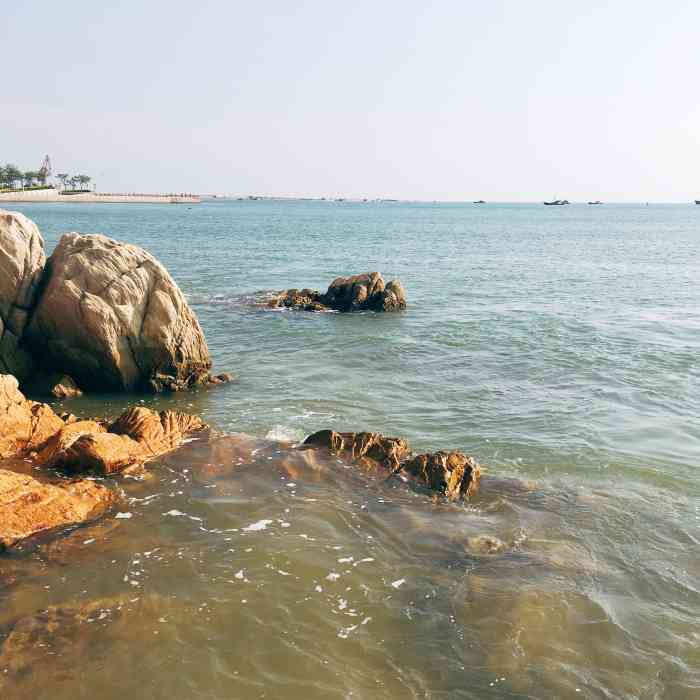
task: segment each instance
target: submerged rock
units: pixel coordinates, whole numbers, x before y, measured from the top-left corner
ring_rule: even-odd
[[[11,373],[23,379],[29,375],[33,364],[30,355],[20,346],[22,341],[29,314],[35,303],[46,258],[43,239],[36,225],[29,219],[20,213],[0,210],[0,372]]]
[[[42,293],[35,308],[26,335],[34,354],[41,358],[43,366],[69,374],[84,389],[90,391],[175,390],[207,382],[210,376],[211,360],[203,333],[183,294],[166,270],[154,257],[139,247],[119,242],[98,234],[66,233],[61,239],[46,265]]]
[[[11,547],[21,540],[59,528],[88,521],[98,517],[107,511],[117,500],[113,491],[90,480],[83,480],[54,483],[44,483],[30,476],[0,469],[0,550]]]
[[[386,437],[378,433],[363,432],[357,433],[340,433],[329,430],[321,430],[307,437],[303,444],[304,447],[323,448],[339,454],[345,453],[351,460],[363,462],[369,461],[387,470],[390,476],[398,472],[444,495],[450,500],[456,500],[468,498],[477,492],[481,473],[479,465],[474,459],[459,452],[445,452],[441,451],[413,456],[406,440],[400,438]]]
[[[312,289],[292,289],[281,292],[268,301],[268,306],[275,308],[285,307],[309,311],[333,310],[343,312],[366,310],[381,312],[403,310],[406,306],[406,294],[399,280],[393,280],[386,285],[380,273],[374,272],[348,277],[335,279],[324,294]]]

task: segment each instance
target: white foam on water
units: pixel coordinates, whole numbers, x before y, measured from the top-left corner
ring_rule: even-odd
[[[400,579],[391,583],[391,586],[396,589],[400,588],[405,582],[405,579]]]
[[[262,519],[243,528],[243,531],[249,532],[254,531],[258,531],[265,530],[269,525],[273,523],[273,520],[269,519]]]
[[[128,512],[118,512],[115,516],[116,519],[129,519],[133,517],[132,513]]]

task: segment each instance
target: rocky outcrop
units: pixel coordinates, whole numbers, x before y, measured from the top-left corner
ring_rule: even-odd
[[[8,548],[25,539],[70,525],[86,522],[102,515],[117,501],[113,491],[90,480],[83,480],[58,483],[45,483],[27,475],[0,469],[0,550]]]
[[[187,434],[206,429],[205,425],[197,416],[171,411],[155,412],[143,407],[127,409],[115,422],[107,425],[91,421],[77,421],[64,426],[59,433],[52,438],[43,453],[39,455],[39,461],[42,465],[70,473],[93,473],[101,475],[113,474],[134,466],[141,465],[179,446]]]
[[[353,460],[369,459],[377,463],[392,473],[400,469],[401,462],[407,458],[410,454],[408,443],[400,438],[386,437],[378,433],[367,432],[351,433],[353,432],[340,433],[329,430],[323,430],[311,435],[304,441],[304,445],[308,446],[325,448],[337,453],[348,453]]]
[[[440,452],[413,455],[406,440],[400,438],[386,437],[378,433],[361,432],[357,433],[340,433],[329,430],[322,430],[308,436],[301,447],[308,448],[323,448],[347,457],[356,462],[371,463],[387,471],[388,476],[399,473],[445,496],[450,500],[459,500],[468,498],[477,492],[481,473],[479,464],[473,459],[458,452]]]
[[[184,296],[164,267],[150,254],[138,247],[118,242],[101,235],[65,234],[47,262],[43,240],[35,224],[22,214],[0,210],[0,372],[15,374],[24,387],[40,395],[68,398],[79,395],[81,390],[108,391],[173,391],[201,384],[219,384],[232,380],[228,374],[210,375],[211,359],[203,333]]]
[[[281,292],[268,301],[268,306],[275,308],[283,307],[309,311],[333,310],[343,312],[367,310],[380,312],[385,311],[398,311],[406,308],[406,296],[404,288],[398,279],[385,284],[380,272],[373,272],[334,280],[324,294],[310,289],[292,289]]]
[[[49,438],[63,427],[63,422],[53,411],[49,406],[27,400],[19,390],[17,379],[10,375],[0,375],[0,459],[17,456],[27,451],[42,449]]]
[[[188,434],[203,430],[206,426],[198,417],[175,411],[154,412],[144,407],[129,408],[113,422],[86,420],[77,420],[68,413],[66,422],[47,405],[27,400],[19,390],[17,380],[9,375],[0,375],[0,458],[28,457],[39,467],[65,470],[71,472],[91,472],[104,475],[114,473],[136,464],[142,464],[177,447]]]
[[[99,234],[85,235],[65,233],[47,263],[43,290],[26,333],[31,347],[51,368],[69,374],[84,390],[107,391],[140,390],[158,391],[179,389],[208,381],[211,364],[208,348],[200,326],[181,292],[164,267],[150,254],[138,247],[118,242]]]
[[[451,500],[458,500],[475,494],[478,489],[480,474],[480,467],[474,459],[459,452],[439,452],[418,455],[403,465],[404,470],[432,489],[445,494]]]
[[[44,244],[43,239],[36,225],[25,216],[19,213],[0,210],[0,372],[11,373],[23,379],[29,375],[32,367],[31,356],[20,346],[29,315],[36,299],[45,262]]]
[[[113,422],[77,419],[70,413],[63,420],[47,405],[27,400],[19,390],[17,380],[9,375],[0,375],[0,460],[9,460],[0,464],[0,550],[26,538],[71,524],[81,523],[99,516],[113,504],[115,498],[112,491],[90,480],[45,482],[3,467],[17,468],[10,460],[19,457],[26,460],[44,476],[61,472],[72,474],[90,473],[105,476],[136,467],[140,469],[147,462],[179,446],[187,435],[204,430],[206,425],[195,416],[173,411],[154,412],[141,406],[129,409]]]

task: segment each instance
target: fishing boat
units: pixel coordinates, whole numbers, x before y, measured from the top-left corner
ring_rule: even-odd
[[[485,200],[476,200],[478,201],[474,201],[473,204],[484,204],[486,203]]]
[[[545,201],[544,204],[548,206],[561,206],[570,204],[571,203],[567,200],[555,200],[551,201]]]
[[[602,203],[601,201],[597,200],[595,201],[590,201],[589,200],[588,205],[601,205]]]

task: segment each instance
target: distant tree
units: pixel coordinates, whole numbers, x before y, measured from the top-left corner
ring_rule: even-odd
[[[8,187],[14,187],[17,181],[21,181],[23,174],[15,165],[7,163],[4,168],[4,180]]]
[[[70,186],[71,189],[76,189],[77,183],[77,178],[78,177],[74,176],[69,178],[68,182]]]
[[[37,172],[33,171],[25,171],[22,176],[22,178],[26,187],[31,187],[34,183],[38,176]]]
[[[62,188],[64,189],[66,188],[66,184],[69,178],[69,174],[67,173],[58,173],[57,172],[56,177],[61,183],[62,184]]]
[[[87,185],[90,181],[91,179],[89,176],[82,174],[78,175],[76,175],[75,178],[79,184],[80,184],[82,189],[85,189]]]

